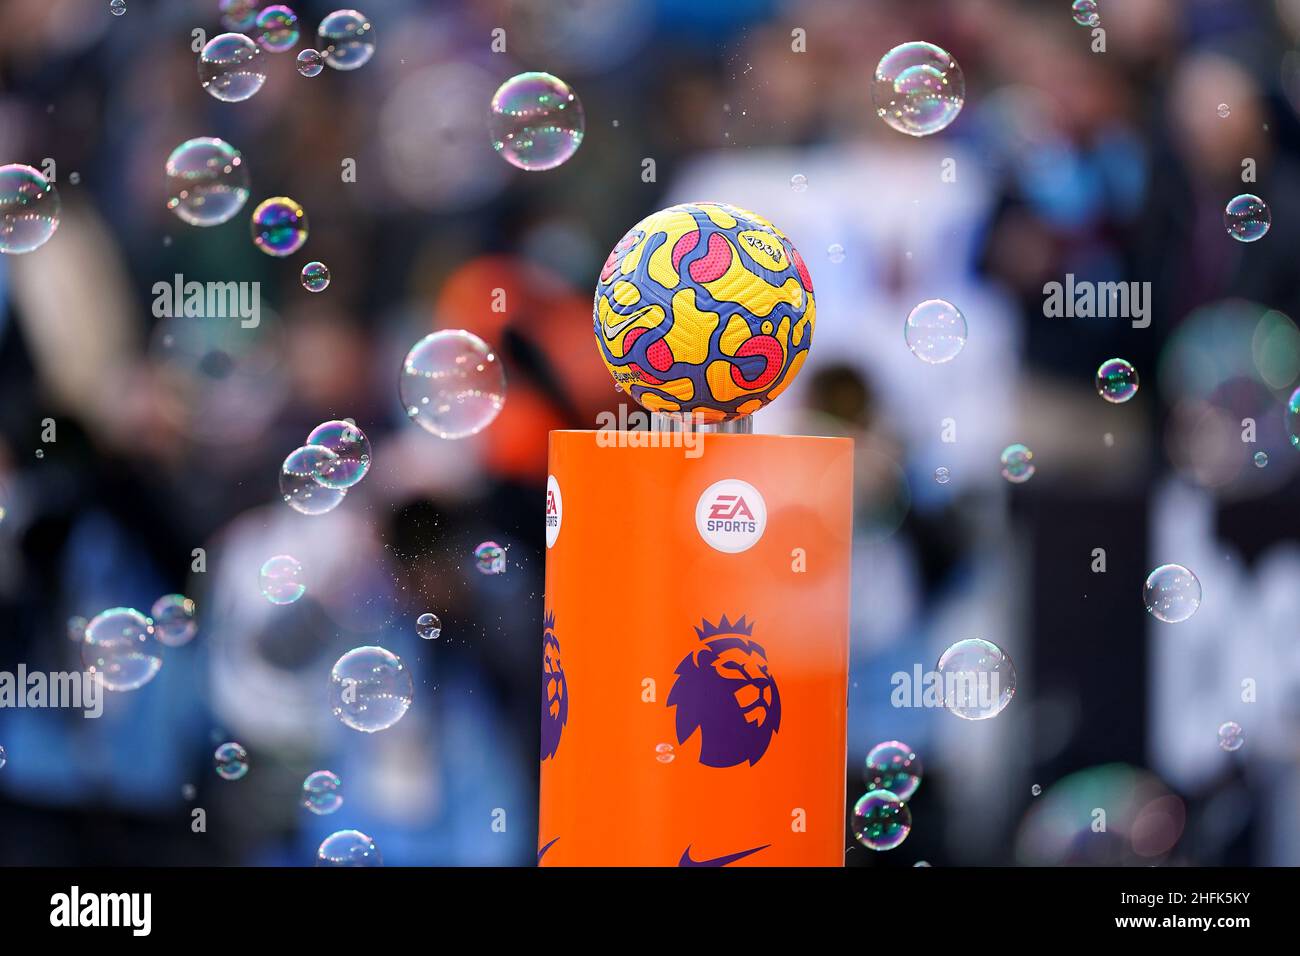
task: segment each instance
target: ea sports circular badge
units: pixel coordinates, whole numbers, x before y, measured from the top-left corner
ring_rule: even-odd
[[[554,546],[559,535],[562,522],[563,503],[559,485],[554,475],[549,475],[547,483],[546,508],[546,545],[549,550]]]
[[[698,500],[695,514],[697,529],[704,541],[716,550],[725,553],[738,553],[746,551],[760,540],[766,527],[767,516],[765,500],[754,486],[740,479],[724,479],[709,486]]]

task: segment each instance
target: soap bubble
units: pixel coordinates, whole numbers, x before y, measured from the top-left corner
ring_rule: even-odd
[[[226,742],[217,747],[214,753],[214,766],[218,775],[227,781],[239,780],[247,774],[249,767],[246,749],[236,742]]]
[[[279,484],[283,500],[294,510],[307,515],[319,515],[331,511],[338,506],[346,495],[346,489],[329,487],[321,483],[318,476],[330,473],[338,464],[339,456],[325,446],[309,445],[297,449],[286,458],[281,469]]]
[[[125,14],[126,10],[126,4],[125,0],[110,0],[110,11],[113,16],[121,16]]]
[[[297,56],[297,69],[300,74],[307,77],[315,77],[321,73],[325,64],[325,56],[318,51],[310,48],[301,51]]]
[[[801,193],[806,191],[808,187],[808,180],[806,175],[800,173],[792,176],[790,182],[791,187],[794,192]]]
[[[1222,118],[1227,118],[1230,116],[1231,112],[1229,105],[1221,102],[1217,108],[1217,115]]]
[[[155,624],[155,630],[159,640],[168,647],[178,647],[188,643],[197,633],[196,606],[193,600],[181,594],[168,594],[158,599],[153,605],[150,615]]]
[[[417,633],[419,637],[425,640],[433,640],[438,638],[441,633],[441,623],[439,618],[434,614],[429,611],[420,615],[417,620]]]
[[[318,866],[357,867],[377,867],[382,865],[381,855],[377,846],[371,837],[357,830],[340,830],[327,837],[318,848],[316,860]]]
[[[45,244],[57,229],[60,221],[61,202],[56,188],[35,168],[20,164],[0,165],[0,253],[13,254],[28,253]]]
[[[1099,395],[1108,402],[1118,404],[1126,402],[1136,395],[1139,388],[1139,376],[1132,364],[1122,358],[1112,358],[1102,363],[1097,370],[1095,377],[1095,384]]]
[[[1074,0],[1072,7],[1072,14],[1075,23],[1081,26],[1095,27],[1101,23],[1097,0]]]
[[[545,72],[526,72],[508,79],[498,88],[490,103],[489,127],[493,148],[512,165],[527,171],[549,170],[561,165],[575,153],[584,138],[585,120],[582,104],[572,89],[562,80]]]
[[[1267,466],[1269,461],[1269,457],[1265,451],[1259,451],[1254,454],[1253,459],[1254,463],[1257,468],[1263,468]]]
[[[655,745],[656,761],[665,764],[672,763],[675,759],[674,747],[666,742]]]
[[[950,470],[946,467],[941,466],[935,469],[934,476],[936,482],[941,485],[946,484],[950,481]]]
[[[343,797],[341,793],[341,780],[336,774],[325,770],[319,770],[308,775],[304,780],[302,802],[305,808],[317,815],[328,815],[339,809],[343,803]]]
[[[1006,447],[1001,454],[1001,473],[1007,481],[1018,484],[1028,481],[1036,471],[1032,461],[1033,453],[1027,446],[1017,443]]]
[[[348,727],[366,733],[378,732],[393,726],[407,711],[413,701],[413,683],[410,673],[399,658],[382,647],[362,646],[347,652],[335,664],[331,672],[330,701],[333,714]]]
[[[1292,447],[1300,448],[1300,388],[1297,388],[1291,395],[1288,401],[1285,414],[1285,427]]]
[[[424,337],[412,348],[404,360],[399,385],[401,400],[409,418],[430,433],[446,439],[455,439],[477,434],[493,421],[504,405],[506,388],[504,371],[497,357],[483,340],[465,330],[443,330]]]
[[[162,653],[153,622],[138,610],[120,607],[104,611],[89,622],[81,646],[82,662],[87,671],[100,677],[105,688],[116,691],[136,690],[152,680],[162,667]]]
[[[371,445],[367,436],[354,422],[336,420],[323,423],[315,428],[308,437],[306,447],[317,446],[325,448],[333,454],[319,458],[315,480],[329,489],[344,490],[360,482],[368,472],[371,464]]]
[[[198,73],[203,87],[216,99],[226,102],[240,102],[248,99],[259,91],[267,77],[261,60],[262,50],[250,39],[241,33],[225,33],[213,38],[203,48],[198,59]]]
[[[330,285],[331,275],[327,266],[322,262],[314,260],[305,264],[301,272],[300,278],[303,288],[312,293],[318,293],[323,291]]]
[[[1228,752],[1235,752],[1243,746],[1245,737],[1243,728],[1234,721],[1226,721],[1218,729],[1218,738],[1220,748]]]
[[[858,800],[853,809],[851,824],[855,836],[859,843],[871,850],[880,851],[890,850],[900,845],[909,833],[912,825],[910,809],[897,795],[885,790],[877,790],[867,793]]]
[[[1016,670],[1010,658],[997,644],[981,639],[965,639],[950,646],[939,658],[937,669],[943,680],[944,706],[956,716],[969,720],[989,719],[1002,712],[1014,697],[1016,690]]]
[[[506,550],[493,541],[486,541],[477,546],[474,553],[477,570],[481,573],[487,575],[494,575],[503,573],[507,570]]]
[[[891,792],[903,801],[907,801],[920,786],[923,770],[921,760],[908,745],[898,740],[891,740],[875,745],[868,754],[865,761],[864,776],[868,792],[883,790]]]
[[[299,37],[298,18],[294,11],[286,6],[277,4],[266,7],[258,14],[255,21],[254,35],[258,44],[268,52],[277,53],[284,52],[292,48],[297,42]]]
[[[259,580],[261,592],[270,603],[280,606],[288,605],[294,603],[302,597],[306,590],[302,565],[297,559],[289,555],[277,555],[267,560],[260,569]]]
[[[1268,232],[1271,225],[1271,213],[1266,203],[1260,198],[1252,194],[1240,194],[1228,202],[1224,214],[1224,223],[1229,235],[1240,242],[1253,242],[1261,238]]]
[[[168,194],[167,208],[188,224],[207,227],[224,223],[236,215],[244,205],[249,193],[249,174],[239,151],[221,139],[208,137],[187,140],[173,150],[165,164]]]
[[[876,67],[872,88],[872,97],[878,116],[897,131],[917,137],[939,132],[953,122],[962,109],[965,92],[964,77],[960,67],[950,54],[933,44],[913,41],[896,47],[885,54]]]
[[[222,24],[230,31],[243,31],[252,27],[255,23],[259,4],[259,0],[220,0],[219,9]]]
[[[1032,796],[1036,797],[1042,794],[1042,787],[1038,784],[1033,784],[1031,787],[1031,792]]]
[[[318,26],[316,48],[322,52],[328,65],[334,69],[346,71],[355,70],[368,62],[374,53],[375,37],[371,22],[363,13],[349,8],[329,13]]]
[[[1167,623],[1180,623],[1190,618],[1199,607],[1202,599],[1202,587],[1196,575],[1185,567],[1177,564],[1165,564],[1153,570],[1145,581],[1143,589],[1143,600],[1147,610],[1157,619]]]
[[[264,253],[277,257],[285,257],[297,252],[308,239],[308,219],[302,206],[290,197],[279,196],[266,199],[256,207],[251,219],[251,230],[254,243]]]
[[[966,343],[967,335],[967,324],[963,315],[955,306],[943,299],[931,299],[918,304],[909,314],[905,323],[905,341],[912,354],[927,364],[941,364],[950,361],[958,355]]]

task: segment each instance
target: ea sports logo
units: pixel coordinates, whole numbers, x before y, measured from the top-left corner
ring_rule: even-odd
[[[764,499],[755,487],[740,479],[724,479],[708,487],[698,501],[695,514],[697,528],[702,538],[714,549],[726,553],[739,553],[747,550],[760,540],[765,530],[767,515]]]
[[[548,476],[546,500],[546,544],[548,549],[554,546],[560,532],[563,508],[561,492],[557,481],[554,476]]]

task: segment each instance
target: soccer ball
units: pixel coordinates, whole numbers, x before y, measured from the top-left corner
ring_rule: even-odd
[[[648,410],[709,423],[729,421],[752,413],[777,397],[794,379],[807,357],[816,320],[812,284],[806,264],[785,235],[761,216],[723,203],[703,202],[678,205],[656,212],[633,227],[614,247],[600,274],[594,302],[594,331],[602,357],[617,385]]]

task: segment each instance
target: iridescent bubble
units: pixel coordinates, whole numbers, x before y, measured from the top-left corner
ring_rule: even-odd
[[[1253,459],[1254,463],[1257,468],[1263,468],[1267,466],[1269,462],[1269,457],[1266,452],[1259,451],[1254,454]]]
[[[214,97],[225,102],[240,102],[248,99],[259,91],[266,79],[261,50],[251,39],[241,33],[225,33],[211,39],[199,53],[198,72],[202,86]]]
[[[504,371],[497,357],[483,340],[465,330],[443,330],[420,339],[405,357],[399,384],[400,397],[410,419],[430,433],[446,439],[455,439],[477,434],[494,420],[505,403],[506,385]]]
[[[267,560],[260,570],[259,581],[261,592],[270,603],[280,606],[292,604],[299,600],[306,592],[302,565],[297,559],[289,555],[277,555]]]
[[[21,164],[0,165],[0,253],[13,254],[28,253],[45,244],[57,229],[60,221],[61,203],[57,190],[37,169]]]
[[[675,759],[674,746],[665,742],[657,744],[655,748],[656,760],[661,763],[666,764],[673,762]]]
[[[241,210],[249,195],[249,174],[239,151],[221,139],[202,137],[189,140],[176,147],[167,159],[165,167],[168,195],[167,207],[186,223],[197,226],[214,226],[230,220]]]
[[[806,175],[799,173],[792,176],[790,182],[791,187],[794,192],[801,193],[806,191],[808,187],[808,180]]]
[[[831,243],[827,249],[827,254],[829,261],[835,264],[840,264],[846,259],[845,247],[839,243]]]
[[[259,4],[259,0],[220,0],[219,9],[222,24],[230,31],[243,31],[252,27],[255,23]]]
[[[121,16],[125,14],[126,10],[126,4],[125,0],[110,0],[110,12],[115,16]]]
[[[140,688],[153,679],[162,666],[162,653],[153,622],[138,610],[119,607],[104,611],[89,622],[81,646],[82,661],[86,670],[99,676],[107,690],[130,691]]]
[[[1218,729],[1218,738],[1220,748],[1228,752],[1234,752],[1240,749],[1244,744],[1245,736],[1243,728],[1234,721],[1226,721]]]
[[[944,707],[957,716],[969,720],[989,719],[1002,712],[1014,697],[1016,690],[1016,670],[1010,658],[997,644],[981,639],[965,639],[950,646],[940,657],[937,668],[943,682]]]
[[[1031,787],[1031,792],[1032,796],[1036,797],[1041,795],[1042,791],[1042,787],[1038,784],[1033,784]]]
[[[1098,394],[1107,402],[1118,404],[1126,402],[1136,395],[1139,388],[1139,376],[1132,364],[1122,358],[1113,358],[1104,362],[1098,367],[1095,377],[1095,384]]]
[[[1167,623],[1180,623],[1190,618],[1199,607],[1202,599],[1202,587],[1196,575],[1184,566],[1176,564],[1165,564],[1153,570],[1145,581],[1143,589],[1143,600],[1147,610],[1157,619]]]
[[[218,775],[226,780],[231,781],[240,779],[246,775],[249,768],[247,750],[237,742],[226,742],[217,747],[214,753],[214,767]]]
[[[286,458],[281,469],[279,484],[283,500],[294,510],[307,515],[319,515],[331,511],[338,506],[346,495],[346,489],[329,487],[321,483],[318,476],[329,473],[336,465],[337,455],[329,449],[319,445],[308,445],[297,449]]]
[[[915,41],[896,46],[882,58],[876,68],[872,88],[872,97],[878,116],[897,131],[917,137],[939,132],[953,122],[962,109],[965,93],[964,76],[955,59],[943,49],[930,43]]]
[[[337,831],[326,838],[317,850],[316,866],[357,867],[377,867],[383,865],[379,849],[371,837],[359,831],[350,829]]]
[[[858,800],[853,809],[851,824],[853,832],[859,843],[873,851],[886,851],[897,847],[905,840],[911,829],[911,813],[905,802],[896,795],[886,790],[875,790],[867,793]]]
[[[308,437],[305,447],[318,446],[329,450],[333,455],[320,458],[315,480],[329,489],[344,490],[358,484],[368,473],[371,463],[371,445],[367,436],[353,421],[335,420],[323,423],[315,428]]]
[[[355,70],[368,62],[374,53],[375,37],[371,22],[363,13],[352,9],[343,9],[328,14],[318,26],[316,48],[323,53],[327,64],[334,69],[346,71]]]
[[[331,672],[330,703],[333,714],[348,727],[366,733],[378,732],[393,726],[407,711],[413,701],[413,683],[410,673],[398,657],[379,646],[362,646],[347,652],[335,664]]]
[[[950,480],[950,470],[946,467],[941,466],[936,468],[934,474],[935,481],[939,484],[947,484]]]
[[[905,342],[914,355],[928,364],[943,364],[955,358],[965,345],[967,337],[967,323],[963,315],[955,306],[943,299],[931,299],[920,303],[911,311],[905,323]]]
[[[325,56],[317,50],[308,48],[301,51],[297,56],[297,69],[300,74],[307,77],[315,77],[321,73],[325,64]]]
[[[1268,232],[1271,225],[1271,213],[1266,203],[1259,197],[1252,194],[1240,194],[1228,202],[1224,214],[1224,223],[1229,235],[1240,242],[1253,242],[1261,238]]]
[[[162,643],[170,647],[178,647],[188,643],[197,633],[196,606],[193,600],[181,594],[168,594],[158,599],[153,605],[150,615],[154,622],[157,636]]]
[[[339,809],[343,803],[343,797],[341,793],[341,780],[336,774],[325,770],[319,770],[308,775],[304,780],[302,802],[305,808],[317,815],[328,815]]]
[[[1027,446],[1017,443],[1006,447],[1001,454],[1001,474],[1007,481],[1018,484],[1026,482],[1032,477],[1036,470],[1032,461],[1033,453]]]
[[[1225,103],[1220,103],[1217,108],[1217,115],[1222,118],[1227,118],[1230,116],[1231,112],[1229,105]]]
[[[425,640],[433,640],[439,637],[441,633],[441,623],[439,618],[434,614],[429,611],[420,615],[417,620],[417,633],[419,637]]]
[[[304,265],[300,277],[303,288],[312,293],[318,293],[324,291],[330,285],[331,275],[329,269],[323,262],[313,260]]]
[[[867,755],[864,770],[864,777],[869,793],[882,790],[890,792],[905,802],[915,793],[921,783],[923,768],[920,759],[911,747],[899,740],[891,740],[875,745]]]
[[[1097,0],[1074,0],[1072,7],[1073,20],[1079,25],[1092,27],[1100,24],[1100,18]]]
[[[507,569],[506,550],[494,541],[487,541],[478,545],[475,549],[474,555],[476,567],[479,572],[486,575],[492,575],[504,573]]]
[[[297,43],[299,37],[298,18],[294,11],[286,6],[277,4],[266,7],[258,14],[255,21],[254,34],[257,42],[263,49],[273,53],[285,52]]]
[[[572,89],[563,81],[548,72],[526,72],[506,80],[496,91],[490,103],[489,127],[493,148],[515,167],[528,171],[549,170],[561,165],[575,153],[584,138],[585,120],[582,104]]]
[[[302,206],[291,198],[282,196],[266,199],[256,207],[251,219],[251,228],[253,240],[258,249],[271,256],[282,257],[291,255],[299,250],[308,239],[308,219]]]
[[[4,767],[7,762],[7,754],[4,747],[0,745],[0,770]]]
[[[1296,388],[1288,400],[1285,415],[1285,427],[1292,447],[1300,448],[1300,388]]]

